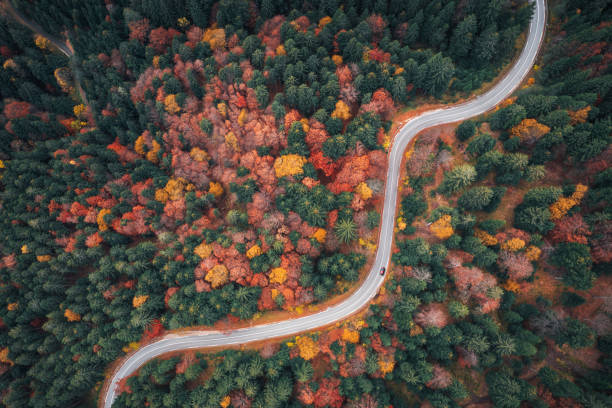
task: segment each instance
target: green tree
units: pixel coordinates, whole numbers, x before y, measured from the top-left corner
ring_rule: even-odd
[[[352,219],[344,219],[337,221],[334,227],[334,231],[339,241],[343,243],[347,244],[356,239],[357,235],[356,225]]]
[[[476,131],[476,124],[474,121],[468,120],[463,122],[457,127],[456,132],[457,137],[461,141],[466,141],[474,135]]]
[[[565,283],[579,290],[586,290],[591,289],[595,276],[592,270],[592,261],[588,246],[580,243],[571,242],[559,244],[551,257],[551,262],[566,271],[563,279]]]
[[[478,211],[484,209],[490,202],[493,197],[493,190],[489,187],[483,186],[479,186],[470,189],[465,192],[459,197],[458,202],[459,207],[469,211]]]
[[[593,346],[595,340],[595,335],[593,330],[585,324],[580,321],[570,317],[568,317],[563,321],[562,328],[555,337],[555,342],[559,345],[567,344],[572,348],[576,349]]]
[[[454,193],[470,185],[476,178],[476,170],[472,165],[464,164],[454,168],[450,171],[445,173],[444,178],[439,188],[442,193],[449,194]]]

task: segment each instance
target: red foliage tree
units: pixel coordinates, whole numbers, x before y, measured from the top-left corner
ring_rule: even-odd
[[[231,406],[234,408],[250,408],[252,403],[243,390],[234,390],[229,394],[230,396]]]
[[[4,108],[4,114],[8,120],[16,119],[25,117],[30,113],[30,109],[31,105],[29,103],[21,101],[13,101],[6,104]]]
[[[584,221],[580,214],[577,213],[569,217],[565,217],[556,222],[554,229],[550,233],[550,237],[555,243],[564,242],[573,242],[587,244],[587,236],[591,235],[588,225]]]
[[[352,85],[353,76],[351,71],[349,67],[345,65],[341,65],[336,68],[336,75],[337,75],[340,87],[343,88],[347,86]]]
[[[323,155],[322,151],[315,151],[310,155],[309,161],[316,169],[320,170],[328,177],[332,176],[337,168],[338,163]]]
[[[391,54],[377,47],[367,52],[370,59],[381,63],[386,62],[386,63],[390,62]]]
[[[341,169],[336,176],[333,184],[339,185],[346,184],[353,188],[362,182],[366,180],[370,163],[367,155],[352,157],[348,157]]]
[[[129,213],[124,213],[122,217],[114,219],[111,225],[114,230],[122,234],[130,236],[144,235],[151,231],[151,226],[146,221],[146,219],[154,214],[154,212],[142,206],[135,206]]]
[[[373,112],[381,116],[383,119],[388,120],[390,119],[395,110],[395,106],[392,98],[389,92],[385,88],[380,88],[373,93],[371,101],[361,107],[360,112]]]
[[[163,335],[165,333],[165,329],[162,323],[158,319],[154,319],[151,324],[147,326],[143,334],[142,342],[146,342]]]
[[[426,383],[427,387],[434,389],[442,389],[447,387],[451,384],[452,380],[451,373],[437,364],[433,366],[433,377],[430,381]]]
[[[484,314],[499,307],[499,299],[493,299],[488,296],[489,290],[494,288],[497,282],[495,277],[475,267],[469,267],[458,266],[449,271],[451,275],[454,279],[455,285],[459,293],[460,298],[465,301],[472,298],[478,302]]]
[[[525,279],[531,276],[534,270],[532,263],[527,258],[523,252],[518,252],[500,251],[498,259],[498,264],[502,270],[506,271],[511,279],[517,281]]]
[[[604,263],[612,261],[612,221],[606,220],[597,223],[593,229],[593,236],[591,239],[591,248],[592,246],[591,254],[594,261],[600,263]]]
[[[113,143],[107,146],[108,149],[114,151],[117,155],[122,163],[126,163],[131,162],[139,158],[139,155],[127,148],[127,147],[120,144],[117,137]]]
[[[167,47],[171,42],[174,36],[181,34],[176,30],[172,28],[168,29],[161,27],[158,28],[154,29],[149,33],[149,40],[150,44],[158,54],[165,53]]]
[[[315,408],[322,408],[328,406],[334,408],[341,408],[343,401],[343,397],[339,394],[339,390],[340,380],[337,378],[323,378],[319,384],[319,388],[315,394],[314,403]]]
[[[431,303],[431,304],[424,306],[420,311],[416,313],[414,320],[419,325],[426,327],[436,327],[441,328],[445,326],[449,323],[449,317],[445,308],[443,304],[439,303]]]
[[[379,41],[382,35],[387,24],[383,18],[378,14],[374,14],[369,16],[366,20],[372,32],[375,41]]]

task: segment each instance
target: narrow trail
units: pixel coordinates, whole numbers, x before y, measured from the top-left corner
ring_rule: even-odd
[[[79,69],[76,66],[74,62],[74,51],[68,42],[60,39],[48,33],[38,24],[30,20],[18,10],[14,8],[10,1],[6,0],[2,0],[0,3],[1,8],[5,10],[7,14],[11,17],[18,23],[24,26],[32,31],[48,40],[49,42],[69,59],[70,68],[73,73],[75,85],[84,104],[89,105],[86,95],[81,85],[81,77]]]
[[[369,274],[361,286],[348,298],[340,303],[314,314],[284,321],[242,328],[227,332],[211,331],[195,331],[170,334],[153,343],[147,345],[125,357],[106,383],[101,393],[100,407],[111,408],[116,396],[118,381],[132,374],[148,361],[164,354],[177,351],[229,346],[289,336],[302,332],[312,330],[335,323],[365,308],[376,294],[385,279],[379,273],[380,268],[389,266],[392,245],[400,168],[404,151],[409,142],[420,132],[430,127],[462,121],[484,113],[492,109],[510,95],[522,82],[533,66],[543,39],[546,25],[546,0],[532,0],[536,6],[529,28],[529,33],[522,52],[512,67],[496,85],[486,92],[464,103],[449,107],[428,111],[410,120],[404,125],[395,138],[389,157],[381,231],[376,256]]]

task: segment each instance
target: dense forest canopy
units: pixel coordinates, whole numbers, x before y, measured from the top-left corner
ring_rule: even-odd
[[[0,402],[6,407],[47,407],[92,406],[108,364],[165,331],[193,326],[230,325],[276,309],[296,313],[353,287],[375,250],[393,116],[402,108],[424,102],[448,102],[464,97],[496,77],[519,49],[534,6],[523,0],[377,1],[116,0],[9,1],[15,11],[0,19],[0,177]],[[186,401],[199,406],[399,406],[421,403],[441,408],[488,396],[498,407],[571,405],[609,406],[610,300],[597,289],[609,287],[612,233],[610,206],[610,6],[607,1],[551,1],[551,34],[540,63],[526,86],[489,116],[462,123],[451,137],[422,136],[408,152],[392,270],[385,292],[363,317],[319,336],[304,336],[257,352],[226,352],[213,356],[189,354],[149,363],[133,378],[123,382],[117,406],[183,406]],[[575,348],[589,350],[593,358],[564,378],[564,366],[547,366],[548,354],[565,361]],[[66,57],[49,38],[71,51]],[[15,15],[38,31],[33,32],[15,20]],[[480,380],[489,392],[469,385]],[[554,277],[565,286],[560,295]]]

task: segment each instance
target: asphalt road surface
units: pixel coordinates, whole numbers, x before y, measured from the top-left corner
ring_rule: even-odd
[[[241,344],[290,335],[318,328],[342,320],[365,307],[376,294],[385,277],[379,274],[381,267],[388,267],[393,236],[398,182],[403,153],[409,142],[421,131],[433,126],[462,121],[489,111],[505,99],[518,87],[530,70],[534,62],[544,35],[546,20],[545,0],[536,0],[536,8],[530,24],[528,38],[519,58],[505,77],[486,93],[462,104],[427,112],[407,122],[395,138],[389,158],[381,231],[375,260],[369,274],[362,285],[351,296],[341,303],[314,314],[284,321],[238,329],[230,332],[204,331],[191,332],[169,335],[136,351],[117,368],[113,375],[104,397],[104,408],[110,408],[116,396],[117,381],[131,374],[148,361],[165,353],[183,350]]]

